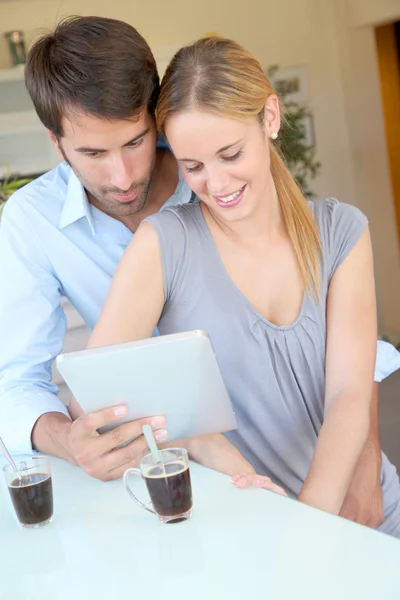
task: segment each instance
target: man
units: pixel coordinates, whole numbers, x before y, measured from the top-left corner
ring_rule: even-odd
[[[128,24],[113,20],[89,17],[69,19],[59,25],[54,34],[45,36],[34,45],[26,61],[26,83],[38,114],[63,161],[59,167],[20,190],[8,203],[2,217],[0,278],[2,282],[0,317],[0,383],[1,389],[0,416],[1,430],[5,442],[13,452],[31,452],[33,447],[81,464],[90,474],[103,479],[117,477],[144,447],[142,439],[125,448],[114,450],[118,438],[129,440],[141,433],[141,422],[122,427],[107,436],[99,436],[96,431],[100,424],[121,418],[113,409],[92,416],[86,421],[78,420],[72,427],[67,409],[57,397],[50,371],[52,360],[61,351],[66,325],[60,302],[61,295],[67,296],[89,326],[93,327],[101,311],[116,265],[142,219],[165,205],[190,201],[191,193],[180,177],[176,162],[167,148],[156,148],[157,135],[154,115],[159,89],[159,81],[155,60],[145,40]],[[166,439],[165,420],[161,418],[152,420],[158,440]]]
[[[188,202],[192,194],[182,180],[175,159],[166,148],[156,147],[157,136],[154,115],[159,89],[159,81],[154,58],[147,44],[134,28],[120,21],[95,17],[70,18],[59,25],[54,34],[44,36],[31,48],[26,65],[26,83],[38,114],[64,163],[14,194],[5,209],[0,232],[0,339],[0,432],[12,453],[30,452],[34,449],[61,457],[81,466],[92,476],[105,480],[120,477],[124,470],[135,464],[145,445],[143,436],[121,448],[115,447],[140,435],[142,423],[150,422],[159,442],[167,439],[166,421],[162,416],[123,425],[103,435],[96,433],[99,427],[120,419],[126,407],[116,407],[81,417],[72,422],[67,409],[57,397],[57,389],[51,382],[51,364],[61,350],[66,326],[60,303],[61,295],[67,296],[91,329],[97,321],[118,261],[143,218],[169,204]],[[383,520],[379,472],[380,460],[377,409],[375,401],[370,438],[356,471],[342,510],[341,515],[376,526]]]

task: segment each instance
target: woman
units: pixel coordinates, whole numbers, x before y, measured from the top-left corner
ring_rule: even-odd
[[[157,112],[157,127],[164,132],[189,184],[199,201],[185,206],[166,209],[143,222],[120,263],[103,312],[90,340],[91,347],[150,337],[157,323],[161,334],[198,329],[208,330],[238,419],[238,430],[226,435],[260,474],[268,476],[302,502],[337,515],[368,433],[376,344],[376,311],[371,243],[366,218],[355,208],[330,199],[307,203],[273,145],[280,128],[280,104],[258,62],[234,41],[208,37],[178,51],[164,77]],[[400,536],[400,487],[395,470],[384,457],[382,471],[385,517],[381,530]]]

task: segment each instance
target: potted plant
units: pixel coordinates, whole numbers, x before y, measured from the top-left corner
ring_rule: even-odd
[[[321,164],[316,158],[316,151],[314,142],[309,140],[305,128],[305,121],[310,115],[309,111],[307,107],[296,102],[289,100],[284,93],[280,93],[280,98],[283,105],[283,117],[278,139],[276,140],[276,144],[284,157],[288,167],[305,196],[311,199],[315,196],[310,188],[310,180],[314,179],[319,173],[321,168]],[[267,76],[272,80],[278,68],[275,64],[267,70]]]
[[[2,211],[8,198],[18,189],[31,181],[31,179],[27,178],[22,178],[12,177],[8,175],[0,182],[0,219],[1,217]]]

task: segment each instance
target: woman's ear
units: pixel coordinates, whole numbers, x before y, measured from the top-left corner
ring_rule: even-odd
[[[274,94],[271,94],[268,98],[265,104],[264,109],[264,126],[265,132],[268,138],[275,139],[278,137],[278,133],[280,129],[281,122],[280,115],[280,106],[278,97]]]

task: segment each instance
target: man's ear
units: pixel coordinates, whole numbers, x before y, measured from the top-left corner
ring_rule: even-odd
[[[47,129],[46,128],[46,132],[54,147],[58,155],[61,160],[64,160],[64,156],[60,148],[59,141],[59,140],[55,135],[54,133]]]

